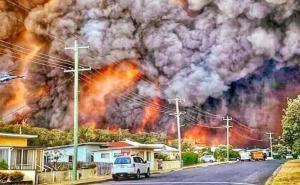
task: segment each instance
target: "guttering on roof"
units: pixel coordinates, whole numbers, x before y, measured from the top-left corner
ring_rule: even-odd
[[[17,138],[26,138],[27,139],[36,138],[39,136],[35,135],[31,135],[23,134],[7,133],[0,133],[0,136],[10,137]]]
[[[82,143],[77,145],[79,146],[83,146],[87,145],[98,146],[107,147],[107,144],[106,143],[96,142],[89,142],[87,143]],[[50,147],[48,147],[44,150],[50,150],[55,149],[66,148],[73,147],[73,144],[69,144],[71,145],[65,145]]]

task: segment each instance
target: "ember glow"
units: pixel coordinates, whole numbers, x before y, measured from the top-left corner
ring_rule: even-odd
[[[91,75],[83,76],[83,83],[85,83],[81,91],[80,101],[80,105],[81,115],[83,122],[92,122],[92,125],[97,125],[97,121],[101,120],[105,113],[107,104],[113,99],[120,95],[124,91],[129,90],[135,86],[137,81],[142,74],[137,67],[134,60],[124,60],[119,63],[111,65],[99,71],[95,72]]]
[[[138,128],[137,130],[138,132],[142,132],[146,129],[144,128],[148,128],[147,130],[153,129],[154,128],[153,126],[158,120],[160,116],[160,109],[159,111],[160,104],[159,99],[156,97],[154,97],[149,104],[145,106],[144,111],[143,120],[142,118],[141,124]]]
[[[183,137],[186,139],[190,140],[194,140],[196,144],[201,145],[206,145],[215,146],[217,145],[226,143],[225,136],[225,130],[220,130],[218,129],[216,130],[200,126],[195,126],[186,130]]]

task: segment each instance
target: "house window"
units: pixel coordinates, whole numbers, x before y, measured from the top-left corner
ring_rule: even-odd
[[[91,157],[90,161],[93,162],[94,162],[94,155],[91,155]]]
[[[73,156],[69,155],[71,156],[68,156],[68,162],[72,162],[73,160]]]
[[[151,159],[151,152],[147,152],[147,161],[150,161]]]
[[[109,158],[109,153],[101,153],[101,158]]]
[[[28,160],[28,150],[17,150],[17,161],[16,159],[17,163],[18,164],[22,164],[20,163],[24,164],[27,164],[28,162],[27,158]],[[23,153],[23,160],[22,157],[22,151]]]
[[[0,149],[0,161],[7,161],[8,159],[8,149]]]

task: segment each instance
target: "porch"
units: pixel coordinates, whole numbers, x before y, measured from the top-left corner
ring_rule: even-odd
[[[41,170],[43,165],[43,150],[42,148],[34,147],[0,147],[0,162],[4,161],[7,165],[7,170]]]

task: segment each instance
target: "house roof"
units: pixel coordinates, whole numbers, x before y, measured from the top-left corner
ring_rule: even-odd
[[[176,152],[180,151],[177,149],[164,144],[149,144],[147,145],[154,146],[157,148],[155,151],[159,151],[172,152]]]
[[[80,146],[85,146],[89,145],[90,146],[94,146],[107,147],[107,144],[106,143],[98,142],[88,142],[86,143],[82,143],[77,145]],[[49,147],[44,150],[50,150],[54,149],[67,148],[75,146],[72,144],[69,145],[65,145],[50,147]]]
[[[8,137],[17,138],[23,138],[28,139],[35,138],[39,137],[36,135],[32,135],[22,134],[8,133],[0,133],[0,136]]]
[[[101,148],[98,150],[92,152],[99,152],[103,151],[116,150],[132,149],[148,149],[155,150],[155,148],[150,146],[126,146],[122,147],[113,147],[105,148]]]
[[[43,147],[35,146],[0,146],[0,150],[3,149],[23,149],[27,150],[38,149],[43,149]]]
[[[102,148],[96,151],[118,150],[123,149],[154,149],[154,151],[169,151],[167,152],[174,151],[179,151],[175,148],[173,148],[164,144],[144,144],[136,142],[127,139],[123,141],[113,142],[112,142],[108,144],[108,148]]]
[[[108,147],[124,147],[133,146],[128,143],[123,141],[119,141],[117,142],[112,142],[108,143]]]

